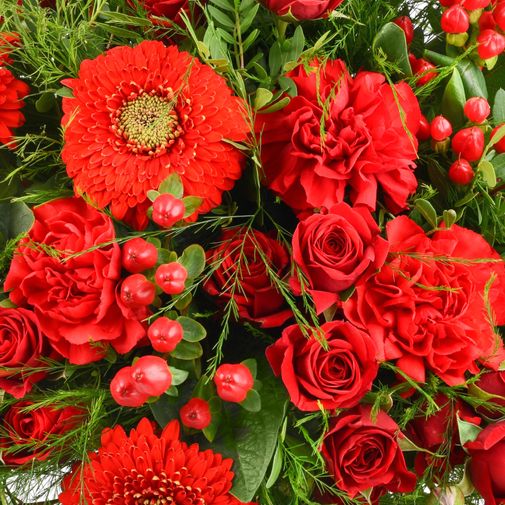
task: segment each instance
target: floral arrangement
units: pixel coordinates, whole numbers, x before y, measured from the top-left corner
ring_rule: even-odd
[[[225,505],[406,504],[505,504],[505,260],[505,2],[501,0],[44,0],[0,0],[0,271],[3,286],[0,301],[0,503]]]

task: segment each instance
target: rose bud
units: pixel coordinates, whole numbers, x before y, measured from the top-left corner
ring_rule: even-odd
[[[466,443],[465,447],[468,451],[470,456],[469,471],[469,475],[474,486],[484,499],[486,504],[491,505],[500,504],[505,502],[505,473],[503,470],[503,464],[505,460],[505,420],[497,423],[489,425],[480,432],[475,441]]]
[[[443,31],[450,34],[456,34],[463,33],[467,31],[470,25],[469,17],[467,11],[460,5],[453,5],[446,10],[442,15],[441,20],[441,26]]]
[[[182,293],[185,287],[185,282],[188,275],[186,268],[178,262],[172,262],[167,264],[163,264],[158,267],[155,274],[155,280],[157,285],[167,294],[174,295]]]
[[[156,265],[158,258],[158,252],[154,244],[148,242],[142,238],[138,237],[128,240],[122,247],[122,266],[129,272],[134,274],[139,273],[154,267]]]
[[[403,30],[406,39],[407,45],[411,44],[414,38],[414,28],[413,24],[411,20],[408,16],[401,16],[392,21]]]
[[[477,124],[483,123],[489,115],[491,111],[488,101],[484,98],[480,97],[473,97],[468,99],[464,107],[464,113],[469,120]]]
[[[136,389],[142,394],[150,396],[158,396],[162,394],[171,386],[172,378],[167,362],[163,359],[157,356],[143,356],[134,363],[131,368],[131,376],[135,384]]]
[[[192,398],[183,406],[181,408],[179,412],[182,424],[187,427],[199,430],[203,430],[210,425],[212,418],[208,402],[199,398]]]
[[[184,217],[185,209],[183,201],[167,193],[159,195],[153,203],[152,219],[155,223],[164,228],[170,228]]]
[[[122,302],[127,306],[146,306],[151,304],[154,300],[156,293],[154,284],[147,279],[144,275],[139,273],[140,274],[132,274],[124,279],[121,285],[120,297]]]
[[[245,400],[248,392],[253,388],[254,380],[248,367],[240,363],[238,364],[222,364],[217,370],[214,379],[217,389],[218,396],[225,401],[239,403]]]
[[[451,146],[454,153],[466,159],[467,161],[472,162],[479,160],[482,155],[484,149],[485,141],[484,135],[482,131],[479,127],[469,127],[471,128],[466,128],[459,131],[455,134],[452,140]]]
[[[443,116],[444,115],[439,115],[434,118],[431,123],[430,128],[431,137],[438,142],[442,141],[451,136],[452,132],[452,126],[448,119]]]
[[[172,320],[166,317],[158,317],[149,327],[147,331],[147,335],[154,350],[161,353],[172,352],[178,344],[183,339],[183,327],[178,321]]]
[[[472,182],[474,176],[474,172],[469,162],[463,158],[460,158],[453,163],[450,167],[448,172],[448,176],[451,181],[455,184],[460,185],[466,185]]]
[[[136,388],[136,384],[131,375],[131,367],[124,367],[117,372],[110,384],[110,391],[113,398],[119,405],[129,407],[139,407],[145,403],[150,396],[142,393]]]
[[[494,30],[488,29],[481,32],[477,38],[478,46],[478,54],[481,59],[486,60],[495,57],[502,53],[505,49],[505,37]]]

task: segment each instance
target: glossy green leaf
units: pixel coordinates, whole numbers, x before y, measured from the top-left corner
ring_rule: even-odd
[[[505,123],[505,90],[500,88],[495,95],[492,112],[494,121],[497,123]]]
[[[443,95],[441,109],[442,113],[451,123],[456,131],[464,124],[465,120],[463,109],[466,101],[465,88],[459,72],[457,68],[455,68],[449,81],[447,84]]]
[[[414,204],[415,207],[432,227],[432,228],[436,228],[438,224],[438,220],[436,211],[429,201],[422,199],[417,199]]]
[[[190,360],[198,358],[203,355],[203,350],[201,345],[197,342],[189,342],[183,339],[170,354],[174,357],[183,360]]]
[[[257,370],[257,362],[254,358],[250,358],[240,362],[249,369],[254,380],[255,378],[256,380]]]
[[[460,443],[463,447],[466,442],[474,441],[482,430],[480,427],[472,423],[464,421],[457,416],[458,430],[460,438]]]
[[[179,369],[172,366],[169,366],[170,371],[172,376],[172,386],[177,386],[185,382],[189,374],[189,372],[188,371]]]
[[[30,208],[24,202],[18,202],[12,203],[4,202],[0,204],[0,237],[5,241],[14,238],[30,229],[34,221],[34,217]]]
[[[182,181],[179,175],[175,173],[171,173],[166,179],[162,181],[159,187],[159,193],[168,193],[179,199],[183,197],[184,191]]]
[[[282,470],[283,462],[283,455],[282,450],[279,443],[278,444],[273,457],[271,470],[268,478],[265,485],[267,489],[271,488],[275,483],[278,479]]]
[[[206,258],[204,249],[198,244],[193,244],[184,249],[182,254],[178,260],[180,264],[181,264],[186,268],[189,278],[194,278],[201,274],[205,267]]]
[[[239,404],[246,410],[252,412],[259,412],[261,409],[261,398],[259,394],[256,390],[252,389],[247,393],[246,399]]]
[[[201,205],[203,200],[202,198],[194,196],[187,196],[182,199],[183,202],[185,207],[184,218],[186,218],[193,215]]]
[[[501,181],[505,181],[505,153],[499,155],[494,157],[491,161],[494,167],[497,178]]]
[[[260,109],[267,105],[272,99],[273,97],[273,93],[269,90],[261,87],[256,90],[254,105],[255,109]]]
[[[207,5],[207,9],[212,19],[213,19],[225,27],[233,29],[235,25],[232,19],[222,11],[211,5]]]
[[[490,161],[486,160],[482,160],[478,166],[478,170],[482,175],[485,181],[489,188],[493,188],[496,186],[497,180],[494,166]]]
[[[197,342],[203,340],[206,336],[207,332],[203,325],[191,318],[185,316],[181,316],[177,318],[177,320],[183,328],[183,339],[189,342]]]
[[[382,51],[390,62],[394,64],[400,70],[402,74],[408,76],[412,75],[412,71],[408,57],[408,49],[404,32],[401,28],[394,23],[390,22],[383,26],[382,28],[376,36],[373,43],[374,52]]]

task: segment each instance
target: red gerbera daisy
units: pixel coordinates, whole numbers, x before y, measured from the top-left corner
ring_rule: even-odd
[[[242,172],[242,154],[225,140],[245,141],[249,128],[245,116],[244,103],[232,94],[225,81],[210,68],[175,46],[166,47],[161,42],[145,41],[135,47],[116,47],[93,60],[85,60],[81,65],[77,79],[67,79],[63,83],[73,89],[74,98],[63,99],[65,143],[62,154],[69,176],[74,179],[76,192],[85,192],[100,208],[110,204],[113,215],[141,229],[147,224],[146,210],[151,203],[146,199],[147,190],[156,188],[170,173],[177,172],[183,181],[185,194],[204,198],[198,213],[203,213],[220,204],[222,192],[231,188]]]
[[[97,505],[114,504],[129,505],[163,503],[178,505],[239,505],[241,502],[229,494],[234,474],[230,469],[233,462],[210,450],[200,451],[198,444],[189,445],[179,440],[179,423],[175,421],[170,422],[159,437],[154,433],[152,423],[144,417],[128,437],[121,426],[104,430],[101,440],[102,446],[98,451],[89,453],[89,462],[74,469],[72,473],[66,476],[62,484],[63,491],[58,498],[63,505],[74,505],[85,503]]]
[[[20,110],[24,105],[23,98],[29,93],[29,87],[23,82],[15,78],[11,72],[7,68],[0,67],[0,144],[10,144],[10,147],[14,147],[13,140],[13,129],[22,125],[25,119]]]

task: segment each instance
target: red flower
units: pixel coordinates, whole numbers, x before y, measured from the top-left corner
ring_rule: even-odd
[[[22,308],[0,308],[0,388],[19,399],[32,389],[33,384],[45,377],[45,372],[33,372],[28,369],[43,365],[40,359],[41,356],[48,357],[51,353],[49,343],[41,331],[37,317],[33,312]]]
[[[13,143],[13,129],[23,125],[25,120],[24,115],[19,111],[24,105],[22,99],[29,93],[29,87],[23,82],[15,78],[11,72],[7,68],[0,67],[0,144],[7,144],[11,143],[9,147],[16,147]]]
[[[246,233],[237,229],[229,229],[224,231],[220,239],[221,243],[218,247],[209,251],[207,255],[207,264],[213,264],[217,267],[213,275],[203,287],[212,296],[218,297],[225,301],[233,298],[238,307],[239,316],[244,319],[260,323],[262,327],[275,327],[281,325],[292,316],[292,312],[286,306],[284,297],[277,291],[265,266],[265,261],[275,274],[281,279],[288,274],[289,261],[288,253],[281,243],[257,230],[251,230]]]
[[[348,193],[353,204],[366,206],[371,210],[375,210],[378,190],[382,188],[386,204],[391,211],[398,212],[406,206],[406,199],[418,187],[413,171],[417,150],[416,134],[421,117],[418,102],[409,86],[401,82],[393,88],[386,83],[383,74],[359,71],[355,78],[351,78],[342,60],[331,60],[323,64],[315,59],[309,67],[301,65],[287,75],[297,84],[298,95],[283,109],[272,114],[257,114],[256,129],[262,140],[262,158],[268,186],[297,212],[304,212],[323,207],[329,208],[345,199]]]
[[[62,435],[75,428],[84,420],[84,410],[74,407],[57,408],[53,407],[38,407],[31,410],[26,410],[33,402],[23,401],[15,404],[4,414],[2,422],[2,435],[0,439],[0,449],[4,449],[2,453],[2,461],[8,465],[20,465],[33,460],[45,461],[53,451],[48,442],[50,437]]]
[[[293,403],[302,411],[318,411],[321,405],[326,409],[349,408],[355,406],[370,389],[378,371],[375,346],[370,336],[347,322],[333,321],[322,324],[321,329],[325,333],[318,338],[314,335],[307,339],[298,325],[291,325],[284,330],[281,338],[267,348],[266,355],[275,375],[280,375]],[[321,339],[327,340],[327,350],[322,346]]]
[[[480,235],[454,224],[450,229],[438,231],[430,239],[420,227],[403,215],[387,223],[387,234],[390,245],[390,257],[380,272],[357,285],[355,293],[343,305],[346,316],[354,323],[369,330],[378,347],[380,360],[398,360],[397,365],[410,376],[419,381],[425,381],[425,370],[430,369],[449,385],[463,384],[465,372],[478,373],[475,360],[480,360],[490,367],[497,368],[504,357],[503,344],[490,323],[487,308],[487,300],[494,312],[492,316],[498,325],[505,323],[505,307],[500,299],[505,284],[505,265],[496,251]]]
[[[61,198],[34,208],[35,221],[27,237],[21,241],[11,264],[4,286],[5,290],[11,290],[10,297],[14,303],[33,308],[42,330],[59,353],[75,364],[83,364],[102,359],[110,343],[118,353],[129,352],[146,333],[140,321],[148,315],[145,307],[132,309],[124,306],[119,298],[119,285],[121,266],[121,250],[115,241],[115,234],[111,219],[77,198]],[[71,257],[75,253],[81,253]]]
[[[367,208],[352,208],[344,201],[332,207],[328,213],[311,215],[298,224],[292,239],[293,259],[308,280],[308,292],[312,295],[318,314],[339,301],[338,293],[349,288],[359,280],[365,278],[383,265],[388,253],[388,242],[379,236],[380,229]],[[295,292],[298,294],[303,290],[296,275],[290,280]]]
[[[241,503],[229,493],[234,475],[231,469],[233,461],[209,450],[200,451],[198,444],[189,445],[179,440],[179,423],[175,421],[170,422],[159,437],[154,433],[152,423],[144,417],[128,437],[120,425],[102,432],[101,445],[97,452],[89,452],[89,462],[76,467],[64,479],[62,485],[63,492],[58,496],[62,505],[77,505],[83,502],[103,505],[119,501],[125,505],[133,505],[139,503],[162,503],[162,499],[175,504],[237,505]]]
[[[133,0],[128,0],[128,3],[134,7],[136,3],[138,3],[147,11],[154,25],[170,26],[170,23],[163,20],[153,19],[153,16],[158,17],[165,18],[178,24],[184,26],[181,16],[181,12],[184,12],[189,15],[191,20],[191,9],[195,10],[200,14],[200,10],[196,4],[197,3],[190,4],[189,0],[140,0],[140,3]]]
[[[0,65],[11,64],[13,60],[10,58],[10,54],[13,48],[19,45],[20,41],[18,33],[0,32]]]
[[[263,0],[263,2],[266,7],[280,16],[289,16],[299,20],[310,20],[328,17],[332,11],[336,9],[344,0]]]
[[[345,412],[332,420],[329,431],[325,437],[321,451],[327,463],[329,471],[335,477],[335,485],[349,494],[352,499],[360,492],[373,488],[374,493],[383,494],[387,491],[396,492],[408,492],[414,489],[416,481],[415,475],[407,470],[404,456],[397,442],[398,437],[402,436],[398,426],[392,418],[383,411],[379,411],[375,419],[371,418],[371,407],[360,406]]]
[[[223,78],[188,54],[180,51],[174,46],[165,47],[161,42],[145,41],[135,47],[116,47],[93,60],[85,60],[81,65],[77,79],[68,79],[63,82],[72,89],[74,98],[63,98],[65,142],[62,154],[69,176],[73,178],[76,192],[85,192],[101,209],[110,204],[114,217],[125,220],[141,229],[147,224],[146,210],[151,205],[146,196],[147,191],[156,188],[171,173],[178,173],[183,181],[185,194],[204,198],[198,212],[204,213],[221,203],[222,192],[231,189],[242,172],[242,154],[225,140],[240,141],[246,140],[248,128],[244,115],[245,108],[242,101],[232,95]]]

